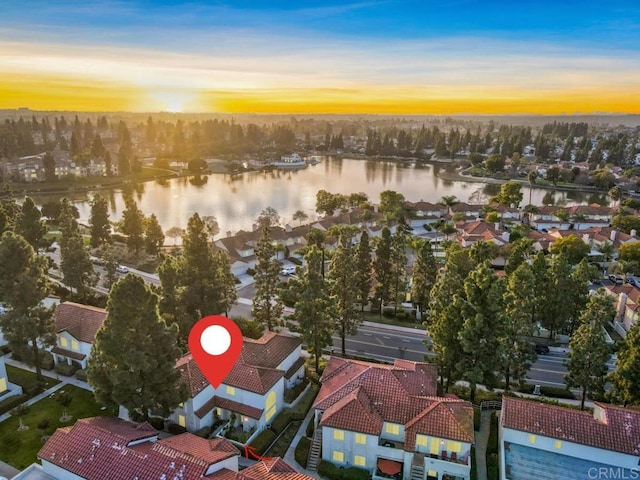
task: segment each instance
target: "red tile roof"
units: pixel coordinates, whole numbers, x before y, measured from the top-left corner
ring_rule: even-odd
[[[172,449],[201,459],[211,464],[239,455],[240,451],[235,446],[225,439],[221,438],[216,438],[208,440],[199,437],[188,433],[166,438],[158,441],[158,443]]]
[[[236,473],[232,476],[225,474],[216,474],[211,477],[214,480],[311,480],[314,478],[298,472],[292,467],[280,458],[271,458],[257,463],[241,471]]]
[[[322,386],[313,407],[324,411],[321,425],[359,432],[380,435],[384,421],[410,426],[419,433],[467,442],[473,442],[473,422],[472,407],[468,402],[436,396],[437,368],[434,364],[397,360],[394,365],[382,365],[331,357],[321,379]],[[426,412],[432,410],[432,414],[427,416]]]
[[[242,404],[242,403],[216,396],[214,396],[209,400],[200,408],[194,412],[199,418],[202,418],[215,407],[218,407],[256,419],[260,419],[264,410]]]
[[[596,402],[594,414],[558,406],[550,405],[528,400],[509,397],[504,397],[502,405],[502,417],[503,427],[543,436],[636,456],[640,455],[640,411],[615,406]]]
[[[106,310],[96,307],[69,302],[63,302],[57,306],[54,315],[55,329],[57,333],[61,332],[65,330],[75,338],[80,341],[88,343],[93,343],[97,332],[102,325],[107,315]]]
[[[77,352],[76,352],[62,348],[56,345],[51,349],[52,353],[57,354],[78,360],[83,360],[86,356],[87,355]]]

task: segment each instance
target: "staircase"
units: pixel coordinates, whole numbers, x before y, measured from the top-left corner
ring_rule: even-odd
[[[424,480],[424,466],[416,465],[412,465],[411,467],[410,476],[410,480]]]
[[[318,426],[315,430],[311,446],[307,463],[307,469],[310,471],[317,471],[317,467],[320,459],[322,444],[322,428]]]

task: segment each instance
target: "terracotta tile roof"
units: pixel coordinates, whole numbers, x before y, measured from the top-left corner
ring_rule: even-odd
[[[474,443],[473,408],[469,402],[444,398],[435,400],[421,413],[405,425],[405,449],[409,451],[414,450],[416,434],[420,434],[469,443]]]
[[[235,480],[312,480],[313,477],[300,473],[280,458],[272,458],[274,459],[265,460],[245,469],[238,473]]]
[[[223,380],[223,384],[258,393],[264,394],[286,373],[276,368],[301,345],[301,341],[298,337],[270,332],[257,340],[245,338],[242,352],[231,371]],[[183,380],[188,387],[191,398],[206,388],[209,384],[189,353],[177,361],[176,366],[180,371]]]
[[[437,368],[434,364],[397,360],[394,365],[382,365],[331,357],[321,379],[322,387],[314,404],[315,409],[324,411],[321,424],[332,427],[374,434],[381,433],[382,421],[407,425],[433,404],[442,402],[456,404],[446,409],[437,409],[435,415],[443,420],[440,424],[432,417],[428,418],[434,430],[443,435],[448,434],[449,438],[464,439],[473,438],[473,423],[467,423],[469,403],[436,396]],[[454,426],[445,425],[452,419],[456,421]]]
[[[211,397],[204,405],[194,412],[198,418],[202,418],[215,407],[219,407],[231,411],[256,419],[260,419],[264,410],[253,407],[231,400],[216,396]]]
[[[63,302],[57,306],[53,316],[55,324],[55,329],[57,333],[65,330],[75,338],[80,341],[88,343],[93,343],[97,332],[102,325],[107,315],[106,310],[91,306],[83,305],[71,302]]]
[[[158,441],[158,443],[172,449],[201,459],[211,464],[236,456],[240,456],[240,452],[235,446],[225,439],[221,438],[216,438],[208,440],[199,437],[188,433],[166,438]]]
[[[87,355],[81,353],[70,350],[65,349],[60,347],[56,345],[51,349],[52,353],[57,354],[78,360],[83,360],[86,356]]]
[[[640,455],[640,411],[600,403],[596,402],[594,414],[558,406],[544,404],[537,402],[504,396],[502,406],[503,427],[543,436],[636,456]]]
[[[463,213],[469,212],[473,213],[474,212],[481,212],[483,205],[473,205],[462,202],[458,202],[458,203],[450,207],[452,213],[464,212]]]

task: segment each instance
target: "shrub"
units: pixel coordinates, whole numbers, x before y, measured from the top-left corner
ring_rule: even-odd
[[[291,422],[292,418],[291,410],[284,408],[276,417],[273,421],[271,425],[271,429],[277,434],[279,434],[283,432],[289,424]]]
[[[296,265],[300,266],[302,265],[302,261],[299,258],[295,257],[288,257],[288,261],[295,264]]]
[[[342,472],[342,476],[340,478],[347,480],[368,480],[371,478],[368,471],[360,468],[354,467],[349,467]]]
[[[285,390],[284,398],[286,403],[290,403],[294,401],[304,390],[308,384],[309,380],[305,378],[299,383],[292,388]]]
[[[255,274],[255,269],[251,268],[248,268],[246,271],[247,274],[251,276],[254,276]]]
[[[312,417],[307,425],[306,429],[306,433],[307,437],[312,437],[314,433],[314,417]]]
[[[76,371],[74,375],[78,380],[86,382],[87,380],[87,370],[85,369],[80,369]]]
[[[331,463],[321,459],[318,469],[318,473],[320,476],[335,480],[342,478],[342,472],[339,467]]]
[[[76,372],[77,368],[75,365],[70,365],[66,363],[57,363],[54,368],[56,372],[62,375],[69,376],[71,376]]]
[[[18,405],[26,401],[30,396],[26,394],[19,394],[21,395],[16,395],[8,398],[0,402],[0,414],[3,414],[9,411]]]
[[[170,433],[175,435],[179,434],[186,433],[186,428],[172,422],[169,422],[167,426],[167,431]]]
[[[291,410],[291,420],[304,420],[308,411],[311,407],[319,391],[319,387],[314,384],[307,392],[297,405]]]
[[[277,435],[270,429],[266,429],[257,436],[250,445],[256,450],[256,453],[260,455],[266,451],[266,450],[271,444],[275,439]]]
[[[334,480],[368,480],[371,478],[369,472],[363,469],[354,467],[344,468],[339,467],[329,462],[322,460],[319,465],[318,472],[321,476]]]
[[[147,420],[152,426],[155,429],[160,431],[164,430],[165,426],[165,421],[163,418],[157,417],[151,417]]]
[[[211,428],[210,426],[206,426],[204,427],[199,429],[194,432],[195,435],[202,438],[207,439],[211,432]]]
[[[31,349],[25,349],[21,351],[13,351],[12,358],[17,361],[23,361],[29,365],[33,365],[33,353]],[[53,356],[50,352],[44,350],[40,350],[40,355],[41,365],[42,369],[47,370],[52,370],[55,364]]]
[[[540,391],[541,395],[548,397],[556,398],[569,399],[575,399],[575,395],[569,390],[565,388],[559,387],[541,386]],[[534,385],[526,384],[521,386],[517,388],[518,392],[532,394],[534,389]]]
[[[295,455],[295,459],[302,468],[307,468],[307,462],[310,449],[312,443],[310,439],[306,437],[301,437],[299,442],[295,448],[294,455]]]

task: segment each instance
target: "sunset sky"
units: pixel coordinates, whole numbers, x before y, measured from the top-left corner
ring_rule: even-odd
[[[617,112],[640,113],[640,9],[638,1],[563,0],[505,1],[453,0],[322,2],[268,0],[235,2],[195,1],[181,3],[156,1],[0,0],[0,109],[26,107],[38,110],[119,111],[187,111],[191,112],[456,114],[461,113],[568,113]]]

